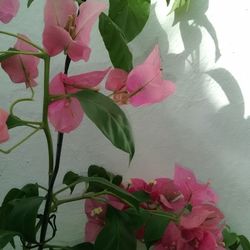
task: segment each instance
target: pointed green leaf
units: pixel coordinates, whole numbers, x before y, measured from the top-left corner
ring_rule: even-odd
[[[102,231],[98,235],[96,240],[94,249],[97,250],[136,250],[136,239],[135,234],[130,226],[124,221],[122,216],[120,215],[118,211],[111,207],[109,207],[107,212],[106,219],[106,223]]]
[[[148,248],[150,248],[156,241],[160,240],[166,228],[170,221],[173,214],[171,213],[168,214],[167,212],[160,212],[156,211],[156,213],[149,213],[148,216],[147,222],[145,226],[144,240],[147,247]],[[144,212],[147,213],[147,211]]]
[[[103,39],[104,43],[109,54],[110,59],[114,67],[122,69],[128,72],[133,68],[132,59],[132,55],[127,45],[127,41],[119,27],[106,15],[102,13],[99,18],[99,29]]]
[[[75,94],[80,102],[85,112],[90,119],[100,130],[113,145],[130,155],[130,161],[132,160],[134,153],[134,143],[132,134],[129,122],[126,117],[124,113],[119,106],[114,103],[111,99],[100,93],[90,90],[84,90]]]
[[[75,185],[71,185],[71,184],[72,184],[81,178],[79,175],[74,173],[75,172],[70,171],[66,173],[63,179],[63,184],[64,184],[68,186],[70,185],[72,186],[70,186],[71,194],[74,191]]]
[[[191,0],[175,0],[175,1],[169,14],[177,10],[178,9],[183,8],[187,9],[185,10],[188,11],[190,3]]]
[[[2,207],[0,211],[0,223],[1,229],[17,232],[21,234],[26,241],[35,242],[36,234],[36,221],[38,210],[44,198],[40,197],[30,197],[28,198],[16,199],[9,202]]]
[[[241,245],[243,250],[250,250],[250,243],[248,239],[243,235],[241,235],[239,236],[240,242]]]
[[[132,40],[141,32],[147,21],[149,17],[150,11],[150,0],[110,0],[109,16],[115,24],[119,26],[126,38],[128,42]]]
[[[236,244],[237,243],[239,239],[236,233],[232,232],[229,232],[231,231],[227,228],[226,227],[223,231],[223,240],[225,244],[225,245],[227,248],[232,246]]]
[[[15,232],[7,231],[3,230],[0,230],[0,249],[3,249],[9,242],[12,246],[13,242],[13,238],[16,236],[19,236],[19,234]]]
[[[31,4],[32,4],[34,0],[28,0],[27,5],[28,9],[29,8]]]
[[[17,117],[10,114],[8,118],[7,123],[8,129],[10,129],[14,128],[18,126],[24,126],[25,124],[22,120]]]

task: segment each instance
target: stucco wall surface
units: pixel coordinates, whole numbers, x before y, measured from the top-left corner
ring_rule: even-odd
[[[250,123],[249,116],[250,112],[249,69],[250,47],[249,25],[250,21],[249,0],[219,0],[193,0],[194,4],[189,14],[183,15],[173,27],[174,15],[166,15],[169,11],[164,0],[154,0],[152,6],[152,12],[148,23],[143,31],[130,45],[136,63],[142,62],[157,42],[160,46],[165,77],[173,80],[177,86],[176,93],[165,101],[157,105],[138,108],[124,107],[132,125],[136,144],[136,153],[130,167],[128,167],[128,156],[112,146],[86,117],[80,127],[74,132],[65,136],[61,169],[56,185],[60,188],[63,176],[69,169],[84,174],[89,164],[99,164],[117,173],[123,174],[127,177],[143,177],[147,179],[163,176],[172,176],[175,162],[193,169],[202,181],[210,180],[211,184],[220,196],[220,206],[232,228],[250,237],[250,215],[248,211],[250,207]],[[37,182],[47,185],[47,150],[42,131],[10,155],[0,155],[0,199],[13,186],[20,187],[28,182]],[[59,244],[72,244],[80,242],[83,236],[84,215],[82,202],[76,202],[60,208],[58,212],[58,234],[56,239]],[[16,18],[7,25],[0,24],[0,29],[26,34],[33,40],[40,43],[43,26],[42,9],[45,1],[35,0],[28,12],[25,5],[26,1],[22,0],[21,9]],[[91,37],[92,54],[88,63],[80,62],[70,65],[70,75],[97,69],[102,69],[110,65],[109,59],[96,25]],[[6,74],[0,70],[0,106],[6,109],[15,98],[29,95],[24,86],[12,84]],[[40,74],[37,90],[37,102],[27,105],[20,105],[15,111],[30,118],[35,118],[41,116],[42,74]],[[63,70],[64,55],[60,55],[52,59],[52,76]],[[0,49],[7,49],[15,40],[0,36]],[[23,137],[27,130],[17,129],[10,132],[14,140]],[[12,140],[5,146],[12,145]],[[43,68],[40,62],[41,73]]]

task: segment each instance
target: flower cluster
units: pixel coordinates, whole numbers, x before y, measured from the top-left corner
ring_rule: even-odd
[[[198,181],[192,171],[176,164],[174,179],[166,178],[158,178],[152,181],[147,182],[142,179],[132,178],[128,185],[122,184],[123,188],[131,194],[142,191],[149,195],[149,199],[141,204],[141,208],[148,211],[158,211],[175,213],[178,218],[178,221],[170,221],[166,227],[160,240],[154,243],[153,250],[160,250],[168,249],[179,250],[190,250],[194,249],[205,250],[216,250],[225,249],[223,241],[222,231],[224,227],[224,217],[221,211],[216,207],[218,198],[214,191],[210,188],[209,183],[204,184]],[[85,210],[88,221],[85,230],[85,237],[87,241],[94,242],[96,238],[103,228],[105,224],[107,207],[111,206],[119,210],[126,210],[129,208],[122,201],[112,196],[106,196],[107,203],[103,203],[93,200],[86,200],[85,205]],[[138,240],[144,240],[144,224],[136,232],[136,236]]]

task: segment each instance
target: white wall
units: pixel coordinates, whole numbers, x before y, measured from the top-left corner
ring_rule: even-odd
[[[65,136],[61,171],[56,186],[59,187],[64,173],[68,170],[84,173],[90,164],[99,164],[118,173],[122,173],[128,178],[133,176],[151,179],[158,176],[172,175],[174,163],[177,162],[194,170],[202,181],[209,179],[220,196],[220,206],[233,229],[250,237],[250,216],[247,212],[250,206],[250,122],[248,118],[250,113],[249,68],[250,48],[249,27],[250,19],[249,10],[250,4],[248,0],[240,0],[236,2],[232,0],[210,0],[209,8],[206,14],[217,34],[221,55],[215,62],[215,48],[213,40],[205,28],[194,27],[187,29],[187,23],[183,19],[180,25],[172,26],[174,15],[167,16],[168,10],[165,5],[165,0],[155,0],[151,17],[143,32],[131,45],[137,63],[142,61],[157,41],[160,45],[165,75],[176,83],[177,93],[161,104],[143,108],[125,108],[133,128],[136,144],[136,156],[128,169],[128,156],[113,147],[91,123],[86,117],[82,126],[70,135]],[[41,134],[35,136],[23,146],[8,156],[0,155],[0,171],[1,199],[12,186],[20,187],[28,182],[39,182],[46,186],[47,162],[45,141]],[[82,240],[84,219],[82,201],[60,208],[58,213],[59,229],[57,240],[61,243],[73,244]],[[34,41],[40,41],[43,26],[42,15],[43,1],[36,0],[28,12],[24,5],[26,1],[22,1],[22,7],[16,19],[7,25],[0,24],[0,29],[27,34]],[[80,73],[88,70],[104,68],[109,65],[108,57],[96,27],[92,34],[92,42],[93,52],[88,63],[80,62],[71,66],[70,73]],[[0,70],[0,106],[7,108],[9,103],[17,97],[25,96],[24,87],[12,84],[4,73]],[[196,0],[199,6],[191,12],[194,19],[209,25],[204,16],[208,0]],[[16,110],[27,111],[28,117],[38,117],[41,113],[40,102]],[[63,55],[53,59],[52,75],[63,69]],[[10,40],[13,45],[14,40],[1,37],[0,49],[7,48]],[[18,129],[11,134],[20,138],[23,134],[22,130]],[[41,95],[42,74],[37,92]],[[193,51],[192,56],[186,57],[188,49]],[[213,80],[206,72],[210,73],[217,81]],[[182,36],[185,42],[185,53]],[[211,26],[207,26],[212,33]]]

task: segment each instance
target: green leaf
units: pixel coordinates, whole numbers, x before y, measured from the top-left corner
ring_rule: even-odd
[[[107,171],[102,167],[100,167],[96,165],[90,165],[88,169],[88,177],[100,177],[105,179],[109,181],[110,181],[110,177]],[[89,185],[87,191],[88,192],[100,192],[104,190],[103,186],[97,183],[89,183]]]
[[[178,9],[183,8],[187,9],[185,10],[188,11],[190,3],[191,0],[175,0],[175,1],[169,14],[177,10]]]
[[[104,43],[109,54],[110,59],[114,67],[122,69],[128,72],[133,68],[132,59],[132,55],[127,45],[127,41],[119,27],[106,15],[102,13],[99,18],[99,29],[103,39]]]
[[[127,39],[128,42],[132,40],[141,32],[147,21],[149,17],[150,11],[150,0],[110,0],[109,16],[116,25],[118,25]]]
[[[21,190],[22,191],[26,194],[25,195],[26,198],[31,197],[37,197],[39,194],[39,188],[37,183],[35,184],[28,184],[24,186]]]
[[[167,7],[170,3],[170,0],[166,0],[167,4]]]
[[[122,182],[123,178],[121,175],[115,175],[112,179],[112,183],[118,186],[120,186]]]
[[[32,4],[34,0],[28,0],[27,5],[28,9],[29,8],[31,4]]]
[[[120,215],[118,211],[111,207],[109,207],[107,212],[106,223],[102,231],[98,235],[96,240],[94,249],[97,250],[136,250],[136,239],[135,234],[129,225],[124,221],[122,216]]]
[[[90,165],[88,169],[88,177],[92,177],[96,176],[101,177],[107,180],[110,180],[110,177],[107,171],[102,167],[95,165]]]
[[[240,242],[241,245],[243,250],[250,250],[250,243],[248,239],[243,235],[241,235],[239,236]]]
[[[238,242],[239,239],[236,233],[232,232],[230,232],[228,228],[225,228],[223,231],[223,240],[225,244],[226,247],[230,247],[234,245]]]
[[[80,102],[85,112],[90,119],[101,131],[112,144],[116,147],[129,154],[130,156],[130,161],[132,160],[134,153],[134,143],[132,134],[129,122],[126,117],[124,113],[119,106],[114,103],[111,99],[102,94],[92,90],[84,90],[74,94]]]
[[[133,208],[129,208],[124,211],[122,211],[121,216],[122,214],[123,218],[129,226],[135,230],[137,230],[144,225],[146,221],[148,218],[148,214],[142,209],[137,210]]]
[[[170,218],[167,216],[161,216],[165,214],[167,215],[167,213],[161,214],[163,213],[157,214],[158,213],[153,214],[151,213],[149,217],[145,226],[145,230],[144,237],[145,243],[148,249],[151,245],[153,245],[156,241],[160,240],[166,228],[170,221]]]
[[[133,192],[133,195],[141,202],[145,202],[150,200],[151,199],[149,194],[143,191],[135,191],[137,192]]]
[[[38,210],[44,198],[40,197],[28,197],[30,198],[25,198],[12,200],[8,202],[8,203],[1,207],[0,214],[0,225],[1,229],[16,232],[21,234],[26,241],[35,242],[36,238],[36,229],[35,229]]]
[[[68,186],[71,185],[70,188],[72,194],[72,192],[73,192],[76,185],[72,185],[71,184],[72,184],[81,178],[79,175],[71,171],[70,171],[66,173],[63,179],[63,184],[67,185]]]
[[[9,231],[1,230],[0,231],[0,249],[3,249],[8,243],[13,244],[13,239],[14,237],[19,235],[18,233]]]
[[[10,114],[8,118],[7,123],[8,129],[10,129],[14,128],[18,126],[24,126],[25,124],[22,120],[17,117]]]
[[[31,197],[37,197],[39,195],[38,190],[38,184],[27,184],[21,189],[14,188],[9,191],[6,195],[3,201],[2,206],[3,206],[9,202],[16,199],[20,199],[26,197],[26,198]]]

